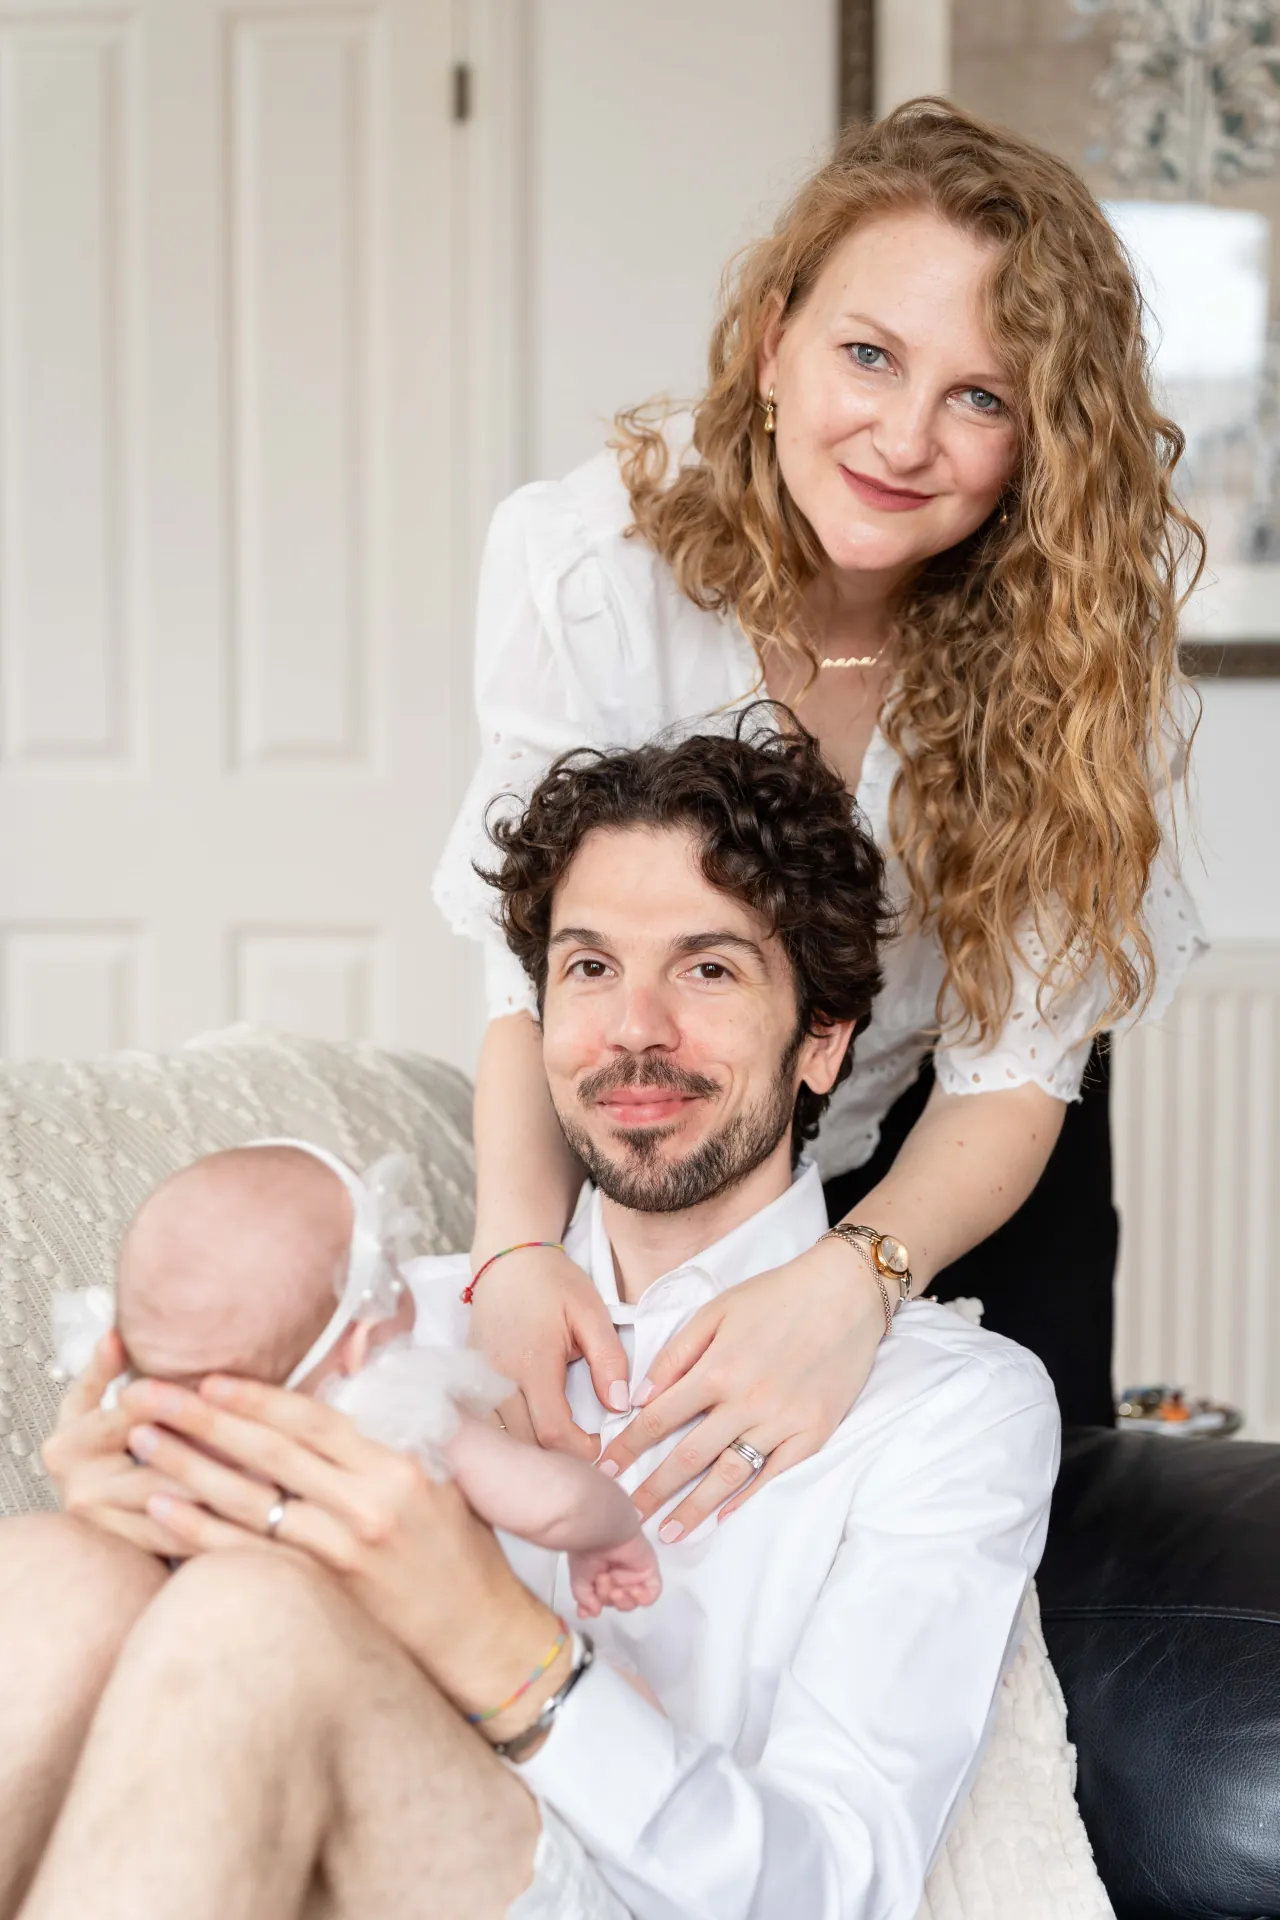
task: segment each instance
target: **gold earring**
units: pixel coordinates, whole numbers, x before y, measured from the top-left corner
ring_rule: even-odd
[[[765,403],[765,410],[764,431],[770,436],[774,435],[776,431],[775,390],[771,384]]]

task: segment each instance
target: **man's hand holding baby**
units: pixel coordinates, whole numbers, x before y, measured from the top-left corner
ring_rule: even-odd
[[[184,1490],[180,1498],[159,1494],[148,1504],[152,1517],[179,1539],[186,1554],[254,1546],[293,1546],[329,1570],[363,1608],[383,1625],[464,1712],[481,1712],[513,1691],[556,1635],[556,1618],[513,1574],[490,1527],[476,1517],[454,1481],[434,1481],[413,1458],[363,1437],[345,1415],[319,1401],[263,1383],[213,1376],[196,1393],[155,1381],[136,1381],[120,1399],[131,1418],[129,1446]],[[279,1489],[289,1498],[274,1542],[265,1531]],[[503,1737],[500,1724],[485,1731]]]
[[[164,1181],[139,1209],[125,1236],[117,1269],[113,1327],[71,1389],[46,1456],[67,1510],[163,1559],[278,1542],[326,1568],[462,1704],[474,1638],[496,1627],[522,1658],[529,1625],[557,1619],[511,1574],[494,1528],[569,1558],[570,1583],[583,1615],[653,1603],[661,1589],[656,1560],[629,1496],[584,1462],[525,1445],[483,1418],[508,1389],[478,1353],[421,1340],[415,1298],[400,1269],[396,1235],[413,1219],[398,1202],[398,1162],[382,1160],[363,1179],[325,1150],[295,1141],[268,1141],[207,1156]],[[101,1302],[71,1293],[58,1300],[59,1364],[69,1371]],[[461,1665],[445,1668],[435,1639],[447,1630]]]
[[[55,1486],[62,1510],[152,1555],[174,1559],[185,1552],[180,1539],[148,1512],[147,1502],[153,1495],[181,1494],[181,1487],[130,1455],[127,1436],[133,1416],[121,1406],[105,1407],[100,1404],[107,1387],[121,1373],[125,1360],[119,1335],[113,1330],[101,1338],[85,1371],[70,1386],[60,1406],[57,1423],[42,1449],[43,1464]]]
[[[267,1520],[280,1488],[288,1494],[286,1519],[274,1539],[306,1551],[358,1590],[369,1577],[371,1558],[415,1523],[423,1506],[433,1506],[430,1540],[434,1554],[442,1539],[436,1506],[445,1495],[497,1548],[489,1528],[478,1520],[454,1483],[433,1481],[413,1458],[360,1435],[345,1414],[320,1402],[255,1382],[213,1375],[196,1394],[155,1380],[135,1382],[120,1397],[130,1451],[168,1476],[146,1505],[151,1521],[177,1540],[181,1554],[268,1541]],[[608,1530],[606,1518],[572,1498],[546,1531],[565,1535],[571,1589],[581,1617],[597,1617],[605,1605],[626,1611],[655,1602],[662,1586],[653,1548],[639,1531],[598,1546],[582,1546],[581,1534]],[[524,1448],[468,1422],[463,1457],[470,1478],[507,1470],[514,1515],[527,1505],[531,1491],[519,1485]],[[411,1651],[414,1621],[387,1616],[387,1592],[380,1572],[370,1591],[356,1594]],[[580,1467],[532,1453],[540,1471],[581,1473]],[[496,1487],[489,1495],[500,1523],[508,1518]],[[509,1456],[485,1462],[489,1450]],[[601,1483],[599,1497],[603,1509],[608,1483]],[[431,1576],[431,1568],[422,1568],[414,1580]],[[255,1477],[246,1481],[232,1462]]]

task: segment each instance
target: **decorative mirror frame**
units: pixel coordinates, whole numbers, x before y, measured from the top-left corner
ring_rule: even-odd
[[[875,0],[840,0],[838,66],[839,96],[839,121],[841,128],[853,121],[868,121],[874,116]]]

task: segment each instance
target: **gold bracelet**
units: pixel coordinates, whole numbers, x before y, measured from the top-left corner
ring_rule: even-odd
[[[857,1252],[864,1260],[874,1280],[881,1299],[885,1320],[885,1332],[886,1336],[892,1331],[893,1313],[887,1290],[870,1253],[856,1234],[840,1225],[827,1230],[819,1239],[836,1238]]]

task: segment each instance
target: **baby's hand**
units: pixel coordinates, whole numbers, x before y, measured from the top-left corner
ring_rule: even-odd
[[[661,1578],[654,1550],[643,1534],[638,1533],[619,1546],[570,1554],[568,1563],[571,1588],[581,1617],[594,1619],[606,1605],[625,1611],[654,1603],[661,1590]]]

